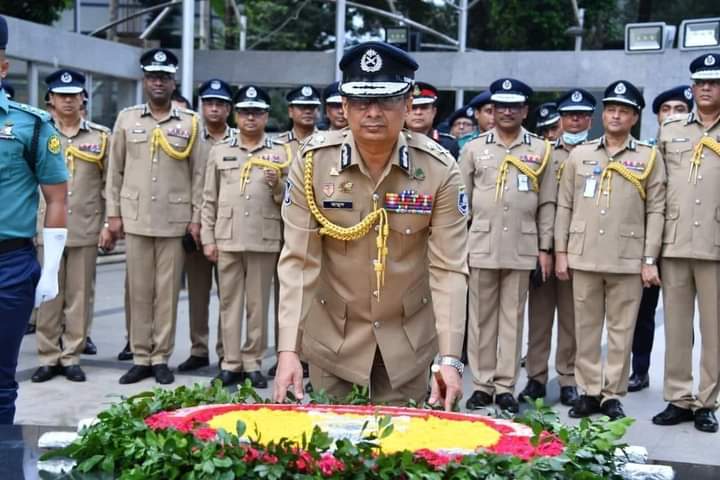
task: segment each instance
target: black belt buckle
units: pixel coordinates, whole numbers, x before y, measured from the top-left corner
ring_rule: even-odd
[[[32,240],[28,238],[11,238],[13,239],[0,240],[0,254],[4,254],[10,252],[24,248],[28,246],[32,246],[33,244]]]

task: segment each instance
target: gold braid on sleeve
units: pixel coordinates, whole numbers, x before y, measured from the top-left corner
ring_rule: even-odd
[[[699,170],[701,163],[703,149],[707,148],[714,152],[716,155],[720,156],[720,142],[717,141],[707,136],[706,136],[694,147],[693,156],[691,160],[688,181],[697,184],[697,179]]]
[[[74,173],[75,169],[75,159],[79,159],[87,162],[96,164],[101,171],[104,169],[103,159],[105,155],[106,151],[108,135],[104,132],[100,132],[100,152],[96,154],[92,154],[81,150],[74,145],[68,146],[65,150],[65,156],[66,164],[71,172]]]
[[[642,182],[648,178],[654,166],[657,150],[653,145],[651,152],[650,157],[642,173],[638,174],[630,170],[620,162],[614,161],[609,163],[603,171],[600,181],[600,193],[597,198],[596,202],[599,206],[604,184],[607,198],[607,206],[609,206],[611,190],[612,172],[616,172],[632,184],[637,189],[640,196],[643,201],[646,197],[646,193],[644,188]]]
[[[190,154],[196,138],[198,130],[198,123],[197,116],[193,114],[191,122],[191,134],[188,143],[184,150],[177,150],[170,144],[159,126],[156,126],[152,133],[151,144],[151,157],[155,157],[158,147],[167,154],[167,155],[176,160],[186,160]]]
[[[373,200],[373,210],[358,223],[349,227],[343,227],[333,223],[320,211],[316,204],[313,183],[313,152],[309,151],[305,156],[304,175],[304,193],[310,212],[320,225],[319,234],[338,240],[347,241],[357,240],[363,237],[372,229],[374,224],[378,223],[378,232],[376,238],[377,257],[374,261],[374,268],[378,293],[377,298],[379,303],[381,289],[384,284],[384,275],[388,250],[387,246],[389,234],[388,216],[386,210],[378,205],[378,199]]]
[[[546,167],[549,159],[551,150],[549,141],[545,140],[545,153],[541,164],[536,171],[534,170],[517,157],[509,154],[505,156],[501,164],[496,181],[496,189],[495,198],[496,202],[503,197],[508,172],[511,165],[518,169],[521,173],[527,176],[531,181],[533,191],[539,192],[539,177]]]
[[[244,193],[246,186],[250,179],[250,175],[253,167],[260,167],[274,169],[280,174],[282,170],[289,167],[292,161],[292,152],[290,147],[287,143],[283,144],[286,155],[286,162],[282,163],[277,163],[256,157],[252,157],[243,165],[240,176],[241,180],[241,193]]]

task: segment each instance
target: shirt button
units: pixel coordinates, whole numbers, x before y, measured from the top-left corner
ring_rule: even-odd
[[[511,153],[511,150],[510,149],[506,149],[506,153],[509,154]]]
[[[68,214],[72,214],[72,209],[68,209]]]
[[[605,209],[601,209],[600,214],[602,215],[606,215],[606,211]]]
[[[698,175],[697,178],[698,180],[702,180],[703,176],[702,178],[702,175]]]
[[[157,161],[157,158],[153,158],[152,162],[155,163],[157,163],[158,159]]]
[[[636,235],[634,234],[636,233],[632,232],[630,233],[631,237],[634,237]]]
[[[378,297],[378,293],[379,294],[378,290],[374,290],[372,293],[372,294],[374,297]]]
[[[604,235],[605,231],[602,229],[600,229],[599,232],[600,235]]]
[[[507,232],[508,231],[508,227],[503,227],[503,231]]]
[[[72,143],[72,139],[70,137],[68,140],[67,138],[68,144],[70,144]]]
[[[72,196],[73,192],[72,191],[68,191],[68,196]]]
[[[428,298],[423,296],[421,300],[422,304],[427,304],[428,302]]]
[[[695,202],[695,204],[699,205],[701,204],[701,200],[700,199],[696,199]]]
[[[154,201],[156,201],[156,196],[151,196],[151,200]]]
[[[247,210],[245,213],[244,211],[244,216],[249,216],[249,212]]]
[[[411,230],[410,228],[406,228],[405,230],[405,234],[407,235],[411,234]]]
[[[509,211],[509,206],[505,205],[507,206],[504,206],[504,211],[507,211],[505,212]]]
[[[378,201],[380,197],[379,196],[377,193],[373,193],[372,197],[374,201]]]
[[[250,195],[246,195],[245,198],[247,200],[249,200],[251,198]]]
[[[378,321],[377,321],[373,322],[373,324],[374,328],[379,329],[380,327],[380,322]]]
[[[695,221],[694,224],[695,227],[699,227],[700,226],[700,222],[699,221]]]
[[[320,302],[320,304],[324,305],[326,304],[326,300],[325,299],[321,299]]]
[[[152,177],[152,182],[157,182],[157,177]]]

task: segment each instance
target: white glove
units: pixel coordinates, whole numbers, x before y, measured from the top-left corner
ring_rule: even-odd
[[[60,262],[67,238],[67,228],[43,228],[43,264],[40,278],[35,291],[35,307],[38,307],[41,303],[52,300],[58,295],[59,289],[58,282]]]

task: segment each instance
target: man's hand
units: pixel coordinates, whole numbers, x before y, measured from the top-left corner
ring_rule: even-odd
[[[191,223],[188,225],[187,232],[191,235],[197,246],[198,250],[201,250],[202,248],[200,237],[201,224],[197,223]]]
[[[641,270],[641,277],[644,288],[648,288],[652,286],[661,286],[661,280],[659,275],[659,271],[657,265],[649,265],[643,264]]]
[[[98,247],[102,249],[103,251],[108,252],[113,250],[115,246],[115,241],[112,234],[108,228],[103,228],[100,233],[98,243]]]
[[[114,241],[124,238],[124,232],[122,218],[120,217],[108,217],[108,228],[113,237]]]
[[[546,282],[551,276],[553,272],[553,256],[551,253],[540,251],[539,254],[539,262],[541,269],[543,282]]]
[[[445,411],[451,411],[456,400],[462,398],[462,379],[457,369],[449,365],[433,365],[433,373],[431,383],[431,392],[428,404],[433,405],[443,401]]]
[[[278,179],[278,174],[277,170],[269,168],[265,168],[267,169],[264,169],[264,175],[265,179],[270,187],[274,187],[277,183]]]
[[[218,250],[216,244],[207,244],[203,246],[203,252],[207,259],[213,263],[217,263],[218,259]]]
[[[556,252],[555,257],[555,269],[557,278],[562,281],[566,281],[570,280],[570,272],[568,266],[568,262],[567,253]]]
[[[273,391],[273,401],[276,403],[282,403],[286,400],[288,388],[293,387],[294,394],[297,400],[303,400],[303,373],[301,364],[297,352],[283,351],[278,353],[278,362]]]

